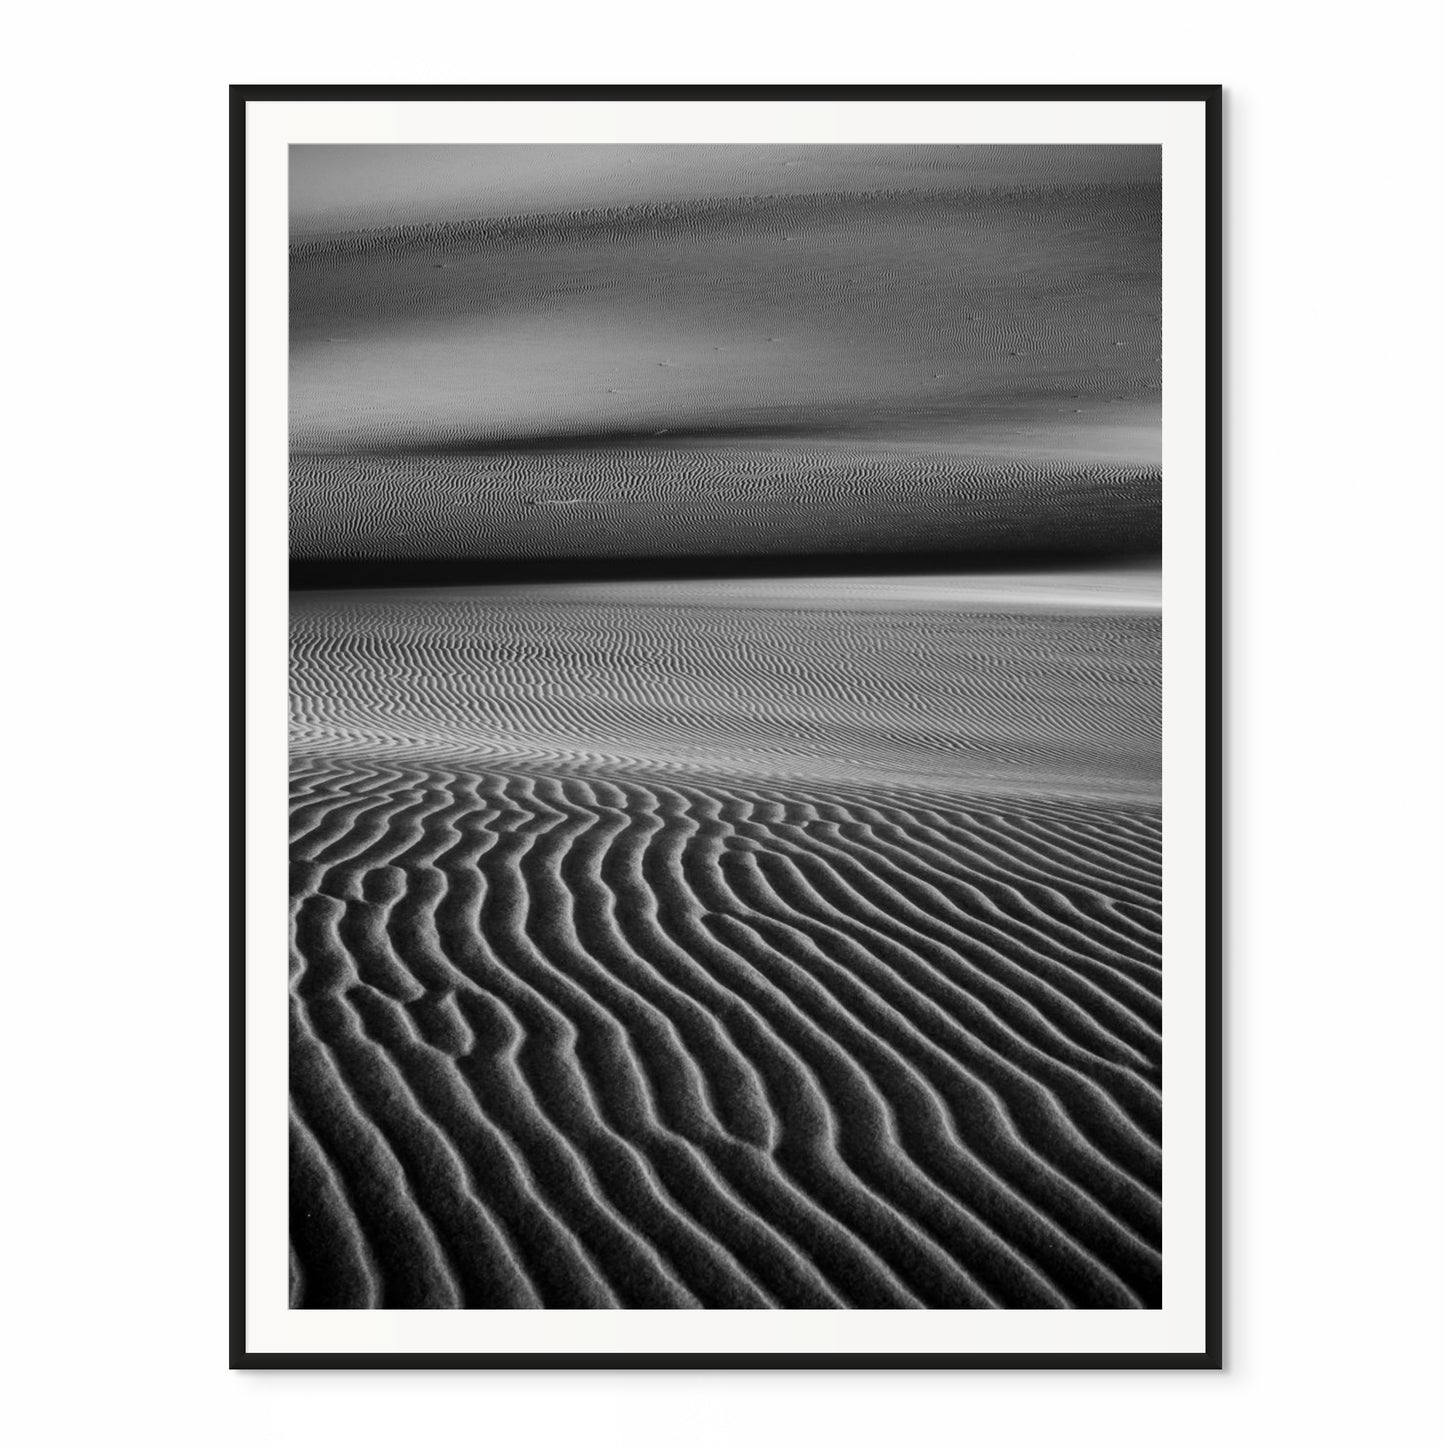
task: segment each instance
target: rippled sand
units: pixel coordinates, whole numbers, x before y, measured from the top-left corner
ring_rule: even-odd
[[[1006,578],[825,579],[298,594],[293,600],[292,1302],[302,1307],[1157,1307],[1160,1301],[1159,630],[1156,577],[1100,573]]]

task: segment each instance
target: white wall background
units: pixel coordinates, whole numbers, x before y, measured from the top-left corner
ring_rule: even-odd
[[[20,11],[9,19],[7,186],[4,686],[9,791],[21,793],[0,833],[7,904],[3,1002],[5,1416],[16,1440],[280,1441],[504,1438],[870,1440],[913,1434],[1024,1441],[1413,1440],[1430,1429],[1440,1337],[1439,839],[1440,200],[1435,36],[1425,7],[1388,0],[1359,11],[1251,2],[791,7],[774,0],[708,5],[253,4],[238,8],[150,3]],[[1221,1375],[230,1375],[226,1370],[225,940],[226,82],[1221,82],[1227,84],[1229,757],[1227,1372]]]

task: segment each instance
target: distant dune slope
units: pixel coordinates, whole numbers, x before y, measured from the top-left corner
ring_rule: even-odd
[[[658,555],[809,550],[976,551],[1010,547],[1037,530],[1049,545],[1082,553],[1155,550],[1159,485],[1160,283],[1158,150],[1132,147],[754,147],[733,156],[716,148],[464,147],[375,161],[371,186],[347,190],[333,156],[294,152],[291,269],[291,423],[295,553],[306,558]]]
[[[479,761],[766,776],[975,792],[984,787],[1151,799],[1157,796],[1159,750],[1158,611],[1075,608],[1065,613],[969,612],[888,608],[880,580],[865,606],[797,609],[744,606],[706,584],[675,584],[676,605],[641,600],[629,584],[595,585],[586,600],[550,600],[548,587],[297,595],[292,601],[292,756],[475,765]]]
[[[942,448],[888,447],[817,438],[809,444],[663,444],[420,455],[294,457],[292,465],[291,550],[295,559],[664,558],[800,555],[865,556],[877,547],[896,553],[945,551],[982,560],[1015,550],[1084,557],[1156,551],[1160,536],[1160,488],[1157,468],[969,457]]]
[[[1160,1305],[1160,1045],[1157,610],[1136,578],[956,583],[978,595],[965,612],[947,579],[810,584],[796,606],[787,583],[548,587],[298,597],[293,609],[292,1298],[297,1307],[1148,1308]]]
[[[1161,173],[1156,146],[1103,145],[873,144],[813,145],[743,144],[503,144],[292,145],[290,211],[293,236],[308,241],[346,231],[693,201],[713,197],[732,199],[906,190],[975,191],[1046,186],[1157,183]]]

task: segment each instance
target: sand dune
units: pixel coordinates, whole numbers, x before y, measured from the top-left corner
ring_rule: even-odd
[[[1137,580],[1056,577],[1021,583],[1012,609],[1004,580],[953,584],[987,591],[985,606],[962,611],[947,579],[836,581],[790,606],[787,581],[337,594],[293,598],[292,1295],[298,1307],[1138,1308],[1160,1304],[1160,1046],[1157,614]]]
[[[1156,146],[1087,145],[821,145],[730,144],[664,144],[314,145],[291,146],[291,233],[301,243],[351,230],[393,228],[540,213],[568,213],[652,204],[675,204],[708,198],[805,197],[824,193],[934,190],[969,191],[1159,182],[1159,152]]]
[[[905,610],[918,584],[912,578],[893,581],[906,606],[887,606],[887,579],[866,579],[863,597],[846,607],[738,607],[753,585],[673,584],[660,592],[674,603],[647,602],[660,584],[591,584],[577,601],[566,586],[297,595],[293,600],[293,758],[388,760],[469,766],[494,759],[543,767],[629,769],[922,787],[953,792],[1062,790],[1079,797],[1152,799],[1158,794],[1158,612],[1145,607],[1122,610],[1085,606],[1047,615],[993,611]]]
[[[295,456],[292,463],[291,546],[296,559],[466,559],[729,556],[813,554],[855,556],[879,545],[900,553],[948,550],[957,557],[983,559],[1017,548],[1082,557],[1158,551],[1161,479],[1157,468],[963,458],[949,450],[854,445],[818,438],[808,448],[711,443],[420,456]]]
[[[460,147],[455,155],[363,156],[373,180],[359,191],[333,154],[295,154],[290,275],[293,552],[301,558],[665,556],[942,551],[976,554],[1027,546],[1084,555],[1158,551],[1160,290],[1158,150],[1128,147],[843,148],[569,147]]]
[[[292,1302],[299,1308],[1157,1308],[1161,1301],[1159,151],[1148,147],[293,147],[290,273],[291,548],[297,585],[371,583],[373,590],[292,594]]]

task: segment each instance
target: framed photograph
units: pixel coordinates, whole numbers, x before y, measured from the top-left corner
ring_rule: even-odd
[[[1220,1368],[1220,92],[1219,87],[693,88],[240,87],[232,87],[234,773],[232,1365],[243,1368]]]

